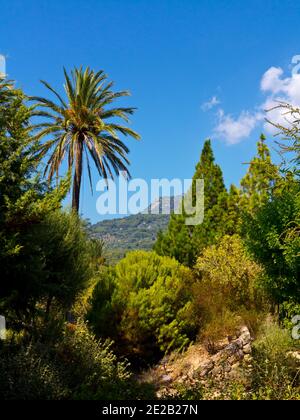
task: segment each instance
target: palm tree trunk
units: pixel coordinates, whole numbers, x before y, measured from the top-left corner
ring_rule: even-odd
[[[75,169],[73,183],[72,205],[72,209],[78,214],[79,213],[80,193],[81,181],[82,175],[83,145],[83,141],[79,138],[77,144],[76,142],[75,161]]]

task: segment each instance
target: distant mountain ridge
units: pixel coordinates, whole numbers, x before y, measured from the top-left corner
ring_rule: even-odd
[[[159,231],[166,231],[170,218],[170,213],[178,209],[182,196],[176,196],[174,197],[161,197],[155,201],[146,209],[141,213],[135,215],[131,215],[123,218],[102,221],[95,224],[90,227],[90,232],[92,236],[103,240],[106,245],[106,252],[110,262],[115,262],[124,256],[128,251],[138,249],[147,250],[151,250],[156,240],[157,235]]]
[[[153,202],[147,209],[142,212],[144,214],[151,214],[155,215],[157,214],[164,215],[168,215],[178,209],[181,201],[182,200],[182,196],[172,196],[170,197],[160,197]]]

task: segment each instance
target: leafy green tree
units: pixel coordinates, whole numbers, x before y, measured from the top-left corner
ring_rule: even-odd
[[[88,68],[84,70],[82,68],[73,70],[70,78],[64,70],[66,101],[46,82],[42,82],[56,97],[58,103],[39,97],[31,98],[37,101],[40,110],[34,114],[50,120],[47,122],[43,122],[35,127],[40,130],[37,139],[48,138],[41,147],[37,156],[40,160],[51,152],[45,171],[48,175],[49,180],[58,175],[60,166],[65,158],[67,158],[69,171],[73,170],[73,181],[72,208],[78,213],[79,207],[84,156],[87,164],[88,175],[92,189],[90,158],[94,163],[100,176],[106,178],[113,177],[113,173],[125,172],[129,175],[127,166],[129,162],[127,156],[129,150],[123,141],[119,139],[119,134],[139,139],[139,135],[128,127],[117,123],[117,119],[128,121],[128,116],[134,113],[134,108],[128,107],[107,107],[121,97],[130,96],[128,91],[115,92],[111,90],[113,83],[107,81],[107,75],[102,71],[96,73]]]
[[[276,303],[280,304],[286,301],[292,300],[299,304],[300,288],[300,228],[300,192],[298,183],[288,178],[284,187],[274,193],[270,199],[250,217],[244,220],[243,227],[246,242],[258,261],[263,264],[268,274],[268,278],[265,283],[265,287],[273,298]]]
[[[293,158],[289,165],[285,161],[280,167],[272,163],[269,149],[265,143],[265,137],[261,136],[258,146],[257,156],[252,160],[247,174],[241,183],[242,189],[241,194],[242,232],[249,247],[256,259],[264,265],[268,276],[264,278],[264,286],[275,303],[281,305],[282,313],[286,312],[283,308],[287,305],[296,307],[299,302],[299,258],[300,253],[299,236],[300,229],[299,214],[299,185],[297,185],[297,168],[291,165],[297,165],[297,159]],[[297,153],[296,123],[292,130],[281,127],[283,133],[290,135],[294,143],[289,145],[281,144],[283,151]]]

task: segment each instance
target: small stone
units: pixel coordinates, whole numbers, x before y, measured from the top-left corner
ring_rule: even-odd
[[[241,338],[237,338],[239,339],[235,340],[235,342],[239,349],[242,349],[244,344],[243,340]]]
[[[203,377],[207,375],[214,367],[214,363],[213,361],[209,361],[203,364],[195,371],[197,377],[198,376]]]
[[[300,352],[296,351],[290,351],[292,352],[288,352],[287,355],[288,356],[290,357],[296,361],[300,362]]]
[[[252,339],[251,341],[251,335],[248,329],[246,330],[248,331],[244,331],[239,338],[239,340],[241,340],[243,344],[243,346],[247,345],[247,344],[251,343]]]
[[[217,376],[221,374],[222,374],[223,370],[221,366],[218,366],[214,368],[211,372],[212,376],[216,377]]]
[[[239,348],[239,346],[236,342],[232,342],[232,343],[228,345],[225,349],[226,352],[232,355],[238,352]]]
[[[239,353],[238,351],[237,355],[239,359],[239,360],[243,360],[244,356],[244,354],[243,350],[239,350]]]
[[[240,329],[240,334],[246,333],[250,331],[249,330],[248,327],[244,326]]]
[[[251,354],[252,350],[251,346],[252,345],[248,344],[244,346],[243,349],[243,353],[247,354],[247,355]]]
[[[169,375],[163,375],[161,379],[161,381],[167,383],[165,382],[170,382],[172,381],[172,377]]]
[[[240,368],[240,364],[239,363],[235,363],[237,364],[232,365],[232,370],[236,370]]]
[[[251,363],[253,359],[251,355],[249,354],[245,354],[244,359],[245,363],[249,364],[250,363]]]
[[[230,364],[226,364],[224,367],[224,372],[229,373],[230,372],[232,368]]]
[[[216,364],[218,364],[222,362],[227,359],[227,355],[226,352],[222,351],[212,357],[212,361]]]
[[[239,363],[233,365],[231,370],[230,373],[227,374],[227,377],[228,379],[233,381],[238,380],[242,380],[243,376]]]
[[[236,354],[228,358],[228,362],[232,365],[236,363],[240,360],[240,358],[238,354]]]

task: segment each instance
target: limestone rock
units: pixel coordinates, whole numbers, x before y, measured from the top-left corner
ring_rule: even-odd
[[[168,383],[172,381],[172,377],[169,375],[163,375],[161,379],[161,382],[166,383]]]
[[[247,327],[244,327],[241,331],[241,337],[240,335],[239,339],[243,344],[243,346],[245,346],[251,343],[252,339],[251,340],[251,335]]]
[[[248,364],[253,362],[251,361],[253,360],[251,355],[249,354],[245,354],[244,358],[244,362]]]
[[[251,344],[248,344],[243,347],[243,352],[248,355],[251,354],[252,351]]]
[[[223,372],[223,368],[220,366],[216,366],[211,372],[212,376],[215,377],[216,377],[222,374]]]
[[[288,356],[296,361],[300,362],[300,352],[298,351],[290,351],[292,352],[288,352],[287,355]]]
[[[202,378],[208,375],[209,372],[211,372],[215,365],[213,361],[208,361],[201,365],[200,366],[194,373],[193,377],[198,377]]]

